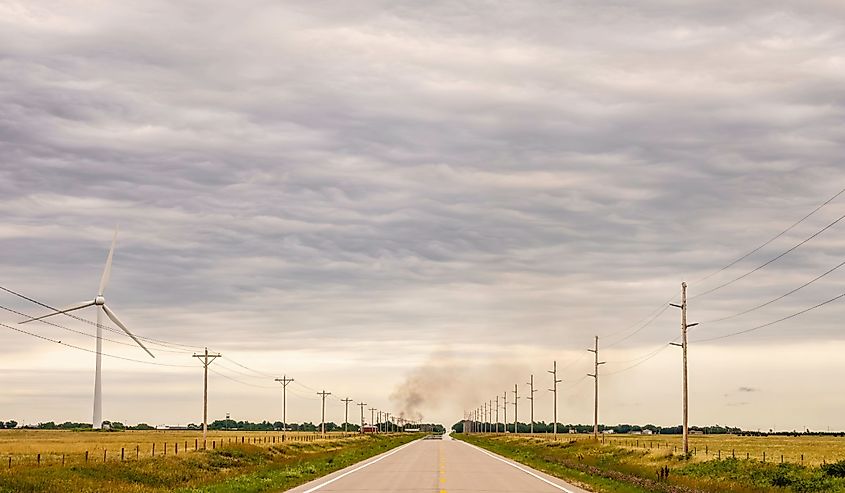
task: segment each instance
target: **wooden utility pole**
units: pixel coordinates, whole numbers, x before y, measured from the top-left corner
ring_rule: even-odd
[[[275,381],[282,383],[283,393],[283,409],[282,407],[283,415],[282,423],[283,425],[283,436],[286,435],[287,428],[286,423],[286,388],[288,384],[295,380],[292,378],[288,379],[285,374],[281,379],[276,377]]]
[[[375,411],[377,411],[377,409],[375,408],[369,408],[369,409],[371,412],[371,424],[374,425],[378,422],[375,419]],[[363,434],[363,429],[362,432]]]
[[[496,413],[495,411],[496,421],[495,432],[498,433],[499,431],[498,427],[499,421],[499,398],[497,394],[496,399]]]
[[[529,387],[529,396],[526,398],[531,401],[530,406],[530,433],[533,434],[534,432],[534,393],[537,392],[534,388],[534,384],[533,373],[530,376],[530,382],[528,383]]]
[[[325,436],[325,401],[326,397],[332,393],[324,391],[316,393],[322,397],[321,430],[321,434]]]
[[[503,418],[504,432],[507,433],[507,427],[508,423],[507,416],[507,391],[503,391],[503,409],[504,413]]]
[[[554,402],[553,407],[553,414],[554,418],[553,429],[553,436],[556,440],[557,430],[557,420],[558,422],[557,413],[557,384],[563,381],[556,378],[556,360],[553,363],[553,370],[547,371],[553,375],[553,388],[548,390],[553,392],[553,398]]]
[[[342,399],[340,400],[345,403],[345,413],[344,432],[348,432],[348,407],[349,403],[353,401],[353,400],[347,397],[348,398]]]
[[[514,389],[514,403],[513,403],[515,408],[514,413],[514,425],[515,423],[514,433],[517,434],[518,432],[518,398],[519,400],[518,391],[518,386],[519,385],[515,384]]]
[[[208,379],[208,368],[211,362],[212,362],[217,358],[222,357],[220,353],[210,355],[206,346],[204,354],[195,354],[191,357],[199,358],[204,368],[204,383],[203,406],[203,449],[206,450],[207,440],[207,413]]]
[[[363,434],[364,420],[364,414],[365,406],[368,404],[361,402],[356,405],[360,406],[361,416],[361,421],[359,431],[362,435]]]
[[[594,400],[594,439],[598,440],[598,414],[599,392],[599,366],[606,362],[599,362],[599,337],[595,335],[595,348],[587,350],[595,353],[594,374],[588,374],[588,376],[593,377],[595,381]]]
[[[699,323],[687,324],[687,283],[681,282],[681,305],[670,303],[670,305],[681,309],[681,344],[669,343],[682,348],[683,358],[683,451],[686,459],[689,457],[689,441],[688,418],[688,368],[687,351],[688,345],[687,334],[688,328],[698,325]]]

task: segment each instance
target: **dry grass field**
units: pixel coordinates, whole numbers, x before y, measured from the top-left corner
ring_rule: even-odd
[[[693,453],[692,461],[704,461],[716,458],[728,458],[764,460],[764,452],[766,462],[780,462],[782,457],[784,462],[808,465],[819,465],[845,459],[845,437],[823,436],[748,436],[726,435],[690,435],[690,448]],[[649,450],[654,456],[664,456],[671,452],[680,453],[683,438],[679,435],[621,435],[600,436],[604,443],[639,450]],[[559,434],[558,440],[592,440],[592,435],[578,434],[579,435]],[[550,440],[552,435],[536,434],[531,436],[540,439]]]
[[[109,432],[13,429],[0,431],[0,466],[6,467],[38,464],[40,458],[41,465],[84,463],[86,451],[90,462],[116,461],[125,460],[134,460],[154,456],[183,454],[202,447],[202,433],[194,430],[165,430]],[[207,444],[208,449],[223,447],[236,442],[269,447],[281,441],[281,432],[260,432],[214,431],[208,433]],[[325,437],[309,432],[286,432],[286,441],[300,442],[342,438],[344,433],[327,433]]]

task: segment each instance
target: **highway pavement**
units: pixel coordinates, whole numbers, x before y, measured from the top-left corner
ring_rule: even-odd
[[[389,492],[418,493],[500,492],[539,493],[586,493],[587,491],[479,448],[446,436],[442,439],[416,441],[288,491],[297,493],[358,492],[385,493]]]

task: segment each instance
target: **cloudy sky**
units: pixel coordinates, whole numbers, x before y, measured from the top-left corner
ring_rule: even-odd
[[[201,421],[202,370],[190,354],[206,346],[223,354],[211,375],[210,416],[280,420],[281,393],[272,377],[293,375],[288,415],[292,421],[320,420],[316,390],[332,391],[328,420],[343,421],[341,397],[450,424],[470,409],[536,377],[536,419],[551,420],[550,375],[553,359],[561,370],[560,422],[591,422],[590,345],[602,337],[602,422],[680,423],[680,353],[667,345],[680,334],[677,309],[662,310],[686,280],[690,285],[690,352],[692,422],[766,429],[845,428],[843,300],[744,335],[707,341],[789,316],[845,292],[845,268],[754,312],[714,322],[777,298],[842,263],[845,222],[835,224],[785,256],[751,272],[843,216],[845,193],[741,262],[719,270],[781,232],[842,190],[845,141],[845,9],[840,2],[742,2],[378,1],[192,2],[3,1],[0,9],[0,285],[55,307],[94,297],[115,225],[121,226],[107,302],[156,355],[154,361],[120,333],[105,332],[104,418],[174,424]],[[0,419],[91,421],[93,326],[65,316],[50,324],[17,325],[24,316],[2,310],[0,322],[82,349],[57,344],[0,326]],[[7,293],[0,293],[0,305],[27,315],[46,309]]]

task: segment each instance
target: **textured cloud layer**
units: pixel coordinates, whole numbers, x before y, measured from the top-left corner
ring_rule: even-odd
[[[225,2],[76,3],[43,1],[0,4],[0,262],[3,284],[56,306],[93,296],[114,224],[122,225],[109,300],[128,325],[148,337],[214,348],[261,364],[260,372],[306,373],[308,385],[335,385],[385,407],[405,376],[420,382],[418,365],[449,346],[475,355],[478,366],[499,365],[499,345],[536,349],[543,361],[579,354],[596,333],[615,342],[688,281],[692,294],[744,273],[805,238],[845,212],[839,199],[785,236],[702,285],[694,282],[765,240],[841,189],[845,72],[844,9],[835,2],[803,2],[776,8],[769,3],[643,2],[628,4],[585,2],[265,2],[246,7]],[[776,297],[842,262],[842,225],[742,281],[694,302],[690,313],[697,320],[717,319]],[[758,352],[802,340],[822,346],[840,338],[841,306],[835,304],[742,338],[710,343]],[[841,293],[845,278],[837,273],[753,314],[700,327],[700,338],[729,333],[785,316]],[[608,370],[625,368],[677,334],[676,313],[670,312],[608,351]],[[5,369],[45,370],[33,359],[47,344],[6,330],[0,337]],[[436,400],[437,410],[407,409],[451,421],[466,404],[467,386],[457,385]],[[67,350],[51,361],[78,368],[84,380],[90,356]],[[43,325],[40,333],[92,348],[91,338]],[[332,375],[299,356],[317,349],[331,355]],[[2,399],[3,408],[28,416],[35,403]],[[4,295],[0,302],[28,313],[41,309]],[[18,388],[46,385],[22,372],[15,376]],[[506,367],[545,372],[527,357]],[[131,347],[106,345],[113,353],[140,358]],[[185,355],[166,352],[159,360],[184,365]],[[157,369],[113,361],[153,378]],[[613,419],[649,420],[651,415],[618,412]],[[268,386],[258,374],[242,369],[244,381]],[[676,419],[674,414],[655,411],[653,421]],[[62,324],[91,332],[84,323],[66,319]],[[491,381],[478,394],[503,392]],[[738,381],[731,383],[713,395],[736,391]],[[772,395],[770,384],[748,381]],[[719,420],[717,403],[705,417]],[[21,318],[7,313],[1,320],[12,324]],[[258,404],[243,413],[265,414]]]

